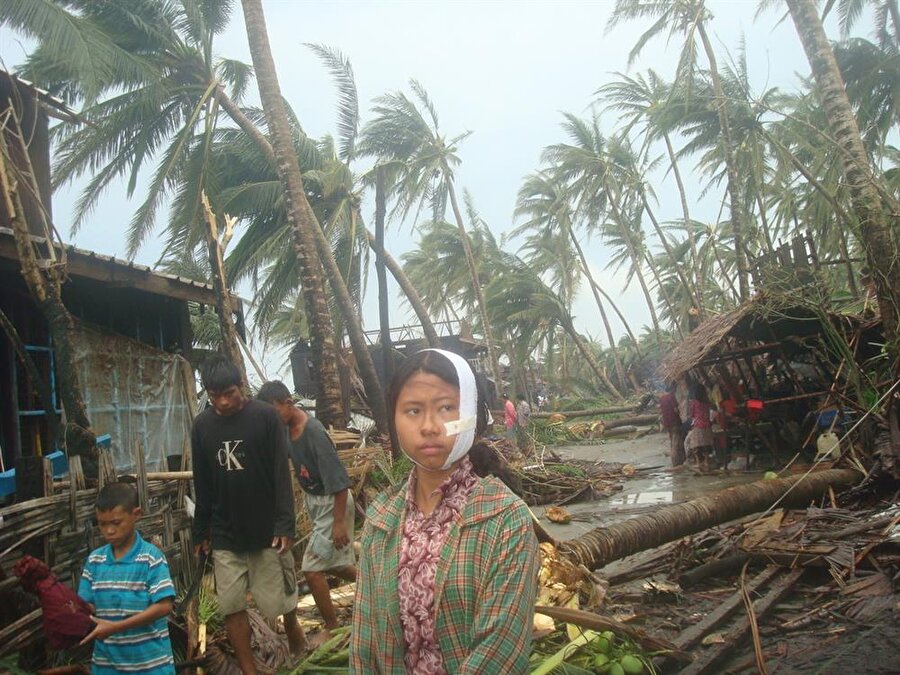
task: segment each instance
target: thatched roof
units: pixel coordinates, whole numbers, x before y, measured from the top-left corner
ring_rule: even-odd
[[[713,352],[725,336],[745,317],[752,313],[756,308],[756,303],[752,301],[744,304],[729,312],[706,319],[671,352],[660,365],[659,372],[667,381],[672,381],[677,379],[697,365]]]
[[[725,338],[731,336],[745,342],[782,342],[785,350],[790,353],[799,347],[804,338],[823,332],[823,322],[828,322],[842,330],[870,328],[879,326],[879,319],[853,313],[851,308],[816,308],[809,303],[798,302],[797,298],[759,294],[753,299],[730,311],[707,319],[678,345],[672,351],[659,367],[658,372],[666,381],[674,381],[709,358],[717,356]]]

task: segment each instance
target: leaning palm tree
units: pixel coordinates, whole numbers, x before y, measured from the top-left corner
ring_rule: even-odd
[[[554,232],[560,234],[568,249],[574,249],[581,272],[588,282],[605,330],[620,386],[627,386],[624,368],[621,362],[605,307],[600,297],[600,292],[575,231],[574,212],[568,187],[564,182],[546,171],[541,171],[527,176],[519,190],[514,215],[518,218],[527,219],[510,234],[515,237],[528,231],[536,231],[542,240]],[[552,262],[554,270],[560,261],[565,261],[567,256],[553,256]]]
[[[686,39],[679,59],[676,83],[692,76],[695,67],[696,49],[695,34],[699,39],[708,62],[708,68],[713,85],[714,101],[721,129],[721,144],[727,172],[731,212],[730,217],[732,227],[740,293],[742,300],[749,298],[749,274],[744,246],[744,216],[740,190],[740,177],[737,164],[734,159],[734,146],[726,106],[726,97],[718,70],[717,59],[706,29],[706,22],[712,17],[703,0],[617,0],[607,27],[608,31],[625,20],[640,19],[653,19],[652,25],[639,39],[628,57],[632,62],[651,38],[667,30],[670,36],[682,33]]]
[[[597,358],[587,340],[574,328],[574,320],[565,302],[539,278],[529,265],[513,256],[506,255],[507,267],[498,271],[487,287],[485,293],[494,321],[503,324],[519,325],[515,332],[521,335],[544,335],[555,326],[561,327],[571,339],[590,368],[606,390],[615,397],[621,399],[621,395],[610,382],[604,366]]]
[[[501,382],[500,370],[491,327],[485,307],[482,285],[456,193],[454,169],[461,161],[456,153],[459,143],[469,136],[468,131],[450,139],[441,135],[436,108],[422,85],[411,79],[412,100],[403,92],[393,92],[377,98],[373,110],[376,117],[363,128],[360,153],[377,157],[381,162],[399,162],[397,185],[397,211],[406,217],[414,208],[418,211],[426,204],[430,207],[432,220],[441,220],[449,202],[458,230],[482,328],[493,378],[497,382]]]
[[[398,162],[379,163],[358,179],[362,186],[374,188],[375,206],[374,234],[367,233],[367,241],[376,255],[375,262],[379,302],[379,318],[381,326],[381,340],[385,350],[390,353],[390,325],[387,294],[386,271],[391,272],[417,316],[426,338],[432,347],[440,347],[440,341],[429,316],[425,311],[414,287],[405,276],[401,267],[385,248],[384,241],[387,212],[387,203],[396,186],[396,179],[400,166]],[[351,63],[341,52],[322,45],[308,45],[320,59],[332,75],[338,89],[338,103],[337,108],[340,143],[340,157],[348,166],[360,156],[359,145],[360,118],[358,108],[358,93]],[[386,369],[386,380],[390,381],[389,373]]]
[[[361,324],[354,310],[352,301],[330,247],[305,194],[297,155],[293,151],[292,136],[287,111],[282,97],[269,42],[261,0],[241,0],[249,43],[278,173],[286,203],[287,219],[295,238],[295,247],[301,267],[304,272],[303,287],[307,297],[308,312],[326,313],[323,283],[317,272],[313,256],[317,255],[325,269],[328,280],[341,309],[375,422],[380,431],[387,433],[386,408],[380,384],[362,330]],[[312,349],[321,352],[323,345],[319,344]]]
[[[570,113],[564,113],[563,129],[571,142],[552,145],[545,148],[541,160],[554,167],[553,171],[569,184],[578,218],[590,229],[599,229],[605,238],[620,250],[616,266],[623,266],[629,258],[631,265],[628,279],[637,278],[647,304],[654,330],[659,334],[660,330],[656,307],[643,273],[646,261],[643,232],[640,228],[640,212],[633,209],[630,200],[634,197],[622,188],[625,183],[617,173],[621,170],[610,157],[605,136],[601,133],[599,116],[594,112],[589,120],[582,119]]]
[[[840,155],[867,261],[873,273],[888,349],[894,363],[900,362],[900,266],[898,262],[897,221],[900,205],[880,183],[869,162],[858,125],[830,44],[812,0],[787,0],[788,8],[805,51],[818,87],[831,134],[840,149]]]
[[[678,189],[684,223],[689,223],[691,218],[687,195],[672,137],[678,120],[689,103],[687,98],[674,92],[652,69],[645,75],[631,77],[617,72],[618,79],[597,90],[598,102],[605,102],[607,110],[614,110],[624,115],[625,126],[619,132],[627,136],[634,127],[641,127],[645,145],[650,146],[654,141],[663,140],[667,159]],[[696,245],[692,227],[687,229],[691,255],[690,268],[694,271],[693,290],[698,311],[703,315],[702,280],[700,276]],[[663,234],[658,230],[658,235],[665,248],[669,246]],[[671,258],[671,250],[667,250]]]

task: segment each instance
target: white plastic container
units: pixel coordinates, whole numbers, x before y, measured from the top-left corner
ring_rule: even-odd
[[[824,457],[833,458],[839,457],[841,453],[839,437],[835,432],[822,432],[817,439],[817,450],[816,461]]]

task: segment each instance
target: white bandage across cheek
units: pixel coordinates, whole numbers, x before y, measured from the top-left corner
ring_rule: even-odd
[[[477,417],[470,416],[461,419],[444,423],[445,432],[448,437],[457,435],[463,432],[473,430],[476,428]]]

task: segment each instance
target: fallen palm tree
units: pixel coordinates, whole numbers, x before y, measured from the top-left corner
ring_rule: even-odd
[[[766,510],[778,501],[783,506],[804,506],[831,488],[848,487],[860,479],[860,473],[847,469],[832,469],[791,478],[759,481],[726,489],[709,496],[662,508],[655,512],[604,528],[596,528],[577,538],[559,544],[559,551],[576,562],[592,570],[629,555],[693,534],[722,523]]]

